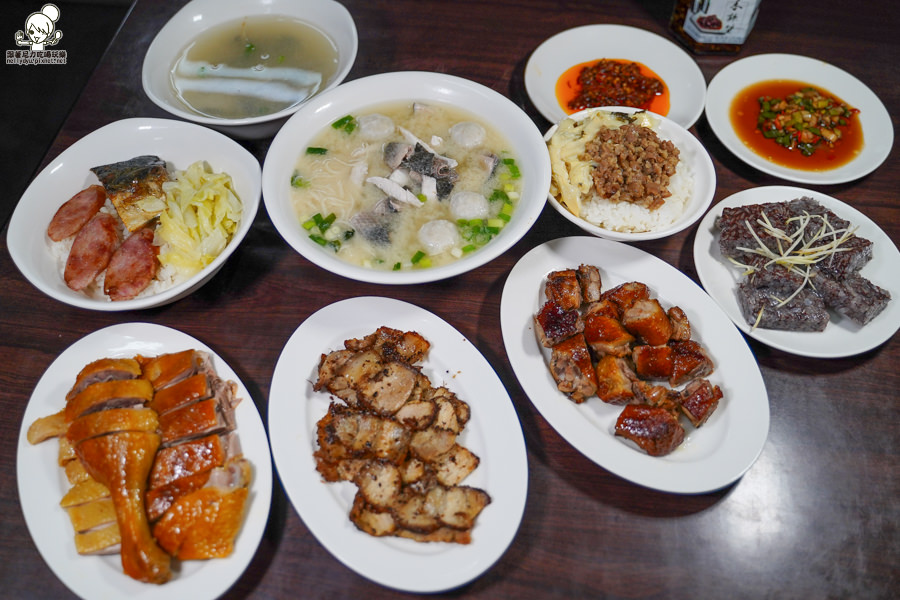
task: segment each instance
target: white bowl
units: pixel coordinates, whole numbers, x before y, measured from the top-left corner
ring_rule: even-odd
[[[716,184],[716,173],[710,156],[699,140],[683,127],[668,118],[651,113],[660,123],[656,131],[660,138],[671,140],[680,151],[680,158],[691,166],[694,177],[694,186],[692,194],[680,218],[669,226],[656,231],[631,233],[616,231],[595,225],[573,214],[556,199],[552,194],[548,194],[548,201],[561,215],[587,232],[602,238],[627,242],[633,242],[663,238],[677,233],[689,227],[698,221],[710,206],[714,195]],[[640,109],[628,107],[600,107],[583,110],[566,118],[579,121],[598,111],[612,111],[628,113],[639,112]],[[548,142],[559,126],[558,122],[548,130],[543,138]]]
[[[82,308],[104,311],[122,311],[148,308],[173,302],[193,292],[207,282],[221,267],[249,231],[258,209],[261,191],[261,172],[258,160],[236,142],[215,131],[201,126],[174,120],[133,118],[111,123],[83,137],[60,154],[30,184],[19,201],[10,221],[7,241],[11,257],[22,274],[38,289],[63,303]],[[149,154],[158,156],[176,169],[184,169],[197,160],[206,160],[215,172],[226,172],[231,176],[236,192],[243,204],[243,215],[239,227],[226,247],[209,265],[189,279],[158,294],[121,301],[95,299],[69,288],[61,276],[57,260],[51,252],[46,229],[57,208],[81,189],[99,182],[89,168]]]
[[[537,220],[545,203],[550,180],[549,156],[540,132],[528,116],[506,97],[480,84],[450,75],[426,72],[395,72],[375,75],[351,81],[307,101],[276,135],[268,151],[263,168],[263,196],[266,209],[276,228],[289,245],[310,261],[329,271],[355,280],[386,284],[412,284],[449,278],[476,268],[496,258],[519,240]],[[522,174],[521,196],[509,222],[498,235],[483,247],[449,264],[435,267],[397,271],[384,271],[352,265],[310,240],[292,205],[290,180],[300,153],[329,124],[348,114],[358,114],[362,109],[396,101],[419,101],[456,107],[476,116],[499,132],[509,144]]]
[[[298,104],[278,112],[254,117],[232,119],[203,116],[191,111],[176,95],[170,80],[170,72],[178,56],[188,43],[207,30],[220,24],[248,17],[263,15],[279,15],[298,19],[314,27],[331,39],[338,50],[338,65],[335,73],[319,92],[335,87],[346,77],[355,60],[358,47],[357,31],[352,17],[343,5],[332,0],[194,0],[176,13],[160,30],[148,48],[142,67],[142,83],[144,91],[153,102],[171,114],[183,119],[207,125],[236,138],[255,139],[272,136],[303,103]]]

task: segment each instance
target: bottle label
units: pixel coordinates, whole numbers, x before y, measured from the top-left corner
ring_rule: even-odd
[[[694,0],[687,10],[683,28],[685,33],[699,43],[720,44],[742,44],[749,34],[755,22],[759,8],[759,0]]]

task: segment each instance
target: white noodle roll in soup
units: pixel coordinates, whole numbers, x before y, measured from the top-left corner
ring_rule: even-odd
[[[399,102],[372,107],[338,119],[316,135],[299,156],[291,181],[293,206],[310,239],[349,263],[373,269],[390,270],[418,269],[447,264],[481,248],[502,231],[514,212],[521,192],[521,174],[507,141],[489,125],[460,109],[435,103]]]

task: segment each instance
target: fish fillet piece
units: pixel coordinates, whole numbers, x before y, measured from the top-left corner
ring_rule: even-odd
[[[65,419],[68,423],[85,414],[105,409],[128,407],[149,403],[153,396],[153,388],[146,380],[138,379],[130,379],[95,383],[90,385],[65,405]]]
[[[90,169],[99,179],[121,219],[129,231],[134,231],[159,215],[165,208],[165,194],[161,185],[170,179],[164,160],[152,155],[143,155],[124,161],[94,167]]]
[[[76,450],[88,473],[95,479],[109,489],[115,509],[117,521],[121,535],[121,560],[124,573],[137,580],[152,583],[164,583],[171,578],[171,557],[162,550],[151,535],[150,526],[146,515],[144,497],[151,467],[160,444],[160,435],[149,432],[121,432],[87,439],[77,445]]]

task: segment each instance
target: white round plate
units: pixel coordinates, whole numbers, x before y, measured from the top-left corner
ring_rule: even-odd
[[[628,60],[640,62],[656,73],[670,90],[670,111],[665,116],[685,128],[690,128],[702,113],[706,94],[706,84],[703,74],[694,59],[675,43],[661,36],[642,29],[627,26],[602,24],[581,26],[561,32],[543,42],[532,54],[525,67],[525,85],[527,93],[537,109],[550,123],[556,123],[570,114],[559,103],[555,91],[556,84],[562,74],[575,65],[604,58]]]
[[[306,526],[335,558],[364,577],[388,587],[419,593],[439,592],[465,584],[485,572],[502,556],[517,532],[523,514],[527,491],[527,461],[522,431],[508,393],[485,358],[464,336],[443,320],[424,309],[396,300],[378,297],[358,297],[334,303],[319,310],[300,325],[285,345],[274,371],[269,401],[269,430],[275,464],[288,497]],[[471,407],[471,417],[458,441],[481,458],[479,466],[463,483],[485,490],[493,500],[477,518],[470,544],[420,543],[408,539],[371,536],[357,529],[348,516],[357,488],[350,482],[326,483],[316,469],[313,453],[316,448],[316,422],[326,414],[331,399],[329,393],[312,391],[321,354],[343,348],[344,340],[364,337],[382,326],[418,332],[432,344],[421,369],[435,386],[445,385]]]
[[[680,218],[666,228],[654,231],[633,233],[616,231],[595,225],[573,214],[552,195],[548,193],[548,202],[565,218],[592,235],[616,241],[633,242],[657,239],[673,235],[689,227],[699,220],[711,204],[716,189],[716,172],[711,159],[706,149],[694,135],[681,126],[667,118],[656,116],[659,124],[655,131],[661,139],[672,141],[679,150],[680,159],[692,169],[694,180],[693,191]],[[628,113],[638,112],[640,110],[627,107],[600,107],[583,110],[568,117],[576,121],[582,120],[597,111],[610,110]],[[544,136],[545,141],[549,141],[558,128],[558,124],[551,127]]]
[[[240,145],[222,134],[198,125],[175,120],[132,118],[118,121],[99,128],[74,143],[43,169],[27,188],[11,217],[8,233],[9,252],[18,269],[39,290],[61,302],[81,308],[104,311],[120,311],[142,309],[171,303],[193,292],[207,282],[221,268],[249,231],[259,206],[261,193],[261,169],[258,160]],[[196,161],[205,160],[215,172],[225,172],[231,176],[236,192],[243,205],[242,220],[228,245],[209,265],[189,279],[157,294],[117,302],[92,298],[68,288],[63,278],[56,258],[51,252],[46,230],[57,209],[77,192],[99,182],[89,168],[133,158],[142,155],[157,155],[176,170],[184,170]]]
[[[531,401],[548,423],[578,451],[605,469],[631,482],[660,491],[685,494],[705,493],[727,486],[742,476],[757,459],[768,435],[769,409],[766,389],[755,359],[737,329],[703,290],[671,265],[632,246],[592,237],[567,237],[544,243],[523,256],[511,271],[501,297],[501,322],[504,344],[515,374]],[[592,398],[578,405],[558,390],[549,370],[550,351],[540,344],[532,319],[544,302],[543,282],[550,271],[579,267],[582,263],[598,266],[604,290],[635,279],[646,284],[665,307],[677,305],[689,316],[694,339],[704,345],[717,368],[707,379],[722,389],[723,398],[709,420],[698,429],[686,424],[684,442],[669,455],[653,458],[614,434],[615,422],[623,408]]]
[[[36,386],[26,409],[19,435],[17,465],[19,496],[28,529],[40,553],[53,572],[72,592],[85,599],[127,598],[138,600],[167,600],[173,598],[212,599],[221,595],[240,577],[256,552],[268,519],[272,489],[272,474],[268,443],[264,427],[250,394],[234,372],[221,358],[196,339],[177,330],[149,323],[127,323],[107,327],[88,335],[71,345],[48,368]],[[72,386],[79,371],[92,360],[108,357],[152,356],[186,349],[204,350],[211,353],[216,371],[223,378],[237,383],[240,402],[235,411],[237,430],[245,457],[251,461],[253,472],[243,526],[238,534],[233,553],[227,558],[202,561],[179,561],[180,569],[169,582],[162,585],[141,583],[123,574],[119,554],[104,556],[81,556],[75,550],[72,527],[66,511],[59,507],[59,502],[70,487],[62,469],[57,466],[58,444],[52,439],[33,446],[27,440],[27,428],[38,418],[58,412],[65,404],[65,395]]]
[[[764,54],[747,57],[731,63],[716,74],[708,86],[705,112],[711,128],[722,143],[741,160],[762,172],[794,182],[813,184],[836,184],[855,180],[875,170],[887,157],[893,146],[893,125],[889,114],[880,100],[867,86],[850,74],[834,66],[819,60],[796,55],[782,54]],[[831,170],[809,171],[783,167],[759,155],[744,144],[736,134],[730,122],[730,107],[735,97],[744,89],[756,83],[769,80],[794,80],[814,85],[834,94],[852,107],[859,109],[859,118],[863,133],[863,148],[858,156],[845,165]]]
[[[875,348],[891,338],[900,327],[900,288],[897,284],[900,271],[900,252],[884,231],[858,210],[836,199],[816,191],[786,186],[766,186],[743,190],[724,199],[715,205],[700,223],[694,242],[694,262],[702,285],[740,330],[749,336],[771,347],[798,355],[821,358],[834,358],[852,356]],[[823,332],[793,332],[758,328],[754,329],[744,319],[737,301],[736,289],[743,270],[731,265],[719,250],[715,221],[724,209],[751,204],[787,201],[804,196],[811,197],[836,214],[858,228],[856,234],[873,242],[873,259],[862,269],[861,274],[891,293],[893,299],[879,315],[868,324],[861,326],[830,310],[831,320]]]

